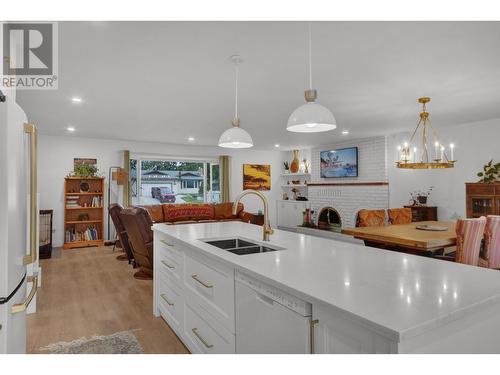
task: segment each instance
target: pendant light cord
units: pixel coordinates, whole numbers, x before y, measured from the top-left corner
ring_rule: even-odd
[[[313,87],[312,82],[312,38],[311,33],[312,35],[311,28],[311,23],[308,24],[309,32],[309,87],[311,91]]]
[[[236,75],[235,94],[235,118],[238,118],[238,83],[239,69],[238,62],[236,62],[235,65]]]

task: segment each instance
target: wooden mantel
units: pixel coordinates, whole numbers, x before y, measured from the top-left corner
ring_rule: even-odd
[[[387,182],[344,182],[346,183],[340,182],[326,182],[320,181],[318,182],[307,182],[307,186],[382,186],[389,185],[389,183]]]

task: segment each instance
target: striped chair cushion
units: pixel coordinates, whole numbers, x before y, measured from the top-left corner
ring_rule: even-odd
[[[487,267],[496,269],[500,269],[500,216],[491,215],[486,218],[485,239],[485,250],[487,265]]]
[[[482,217],[477,219],[459,219],[456,225],[457,243],[456,262],[478,266],[480,249],[486,224],[486,217]]]

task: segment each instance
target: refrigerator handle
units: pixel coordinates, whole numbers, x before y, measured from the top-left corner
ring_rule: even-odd
[[[29,276],[27,277],[27,281],[32,283],[32,287],[30,292],[25,301],[21,303],[12,305],[11,310],[12,314],[22,312],[26,310],[34,297],[37,291],[38,285],[38,277],[39,276],[35,275],[33,276]]]
[[[29,223],[30,231],[29,235],[30,241],[29,247],[30,253],[23,258],[23,264],[25,265],[33,263],[36,261],[37,253],[36,245],[37,239],[37,232],[36,234],[37,226],[37,173],[37,128],[35,124],[24,123],[24,132],[30,135],[30,218]]]

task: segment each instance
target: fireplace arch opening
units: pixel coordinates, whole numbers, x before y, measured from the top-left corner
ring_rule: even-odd
[[[318,218],[318,229],[327,230],[336,232],[340,232],[342,224],[341,218],[338,212],[335,208],[331,207],[324,207],[319,211]]]

